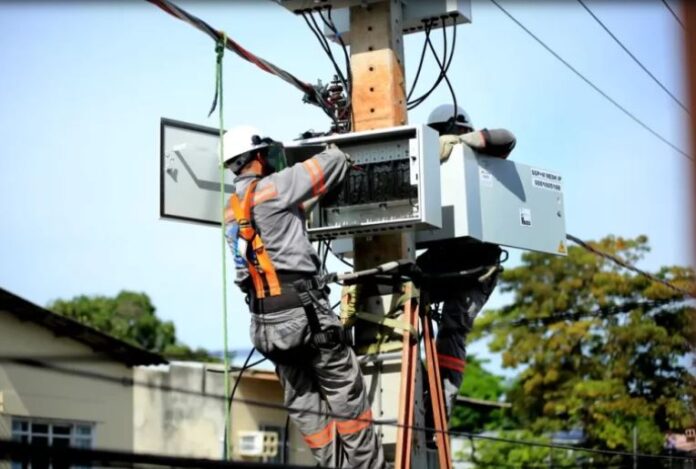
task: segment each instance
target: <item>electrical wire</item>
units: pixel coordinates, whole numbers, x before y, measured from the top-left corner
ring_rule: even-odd
[[[634,301],[598,308],[592,311],[572,311],[555,313],[545,316],[530,318],[522,318],[510,321],[497,321],[484,329],[488,330],[510,327],[545,327],[551,324],[569,320],[573,321],[585,318],[605,318],[628,313],[639,308],[646,310],[657,308],[671,304],[676,300],[650,300],[648,301]]]
[[[672,143],[633,114],[615,100],[580,72],[525,26],[495,0],[489,0],[511,20],[516,24],[546,50],[584,82],[618,109],[648,132],[678,153],[693,162],[693,157]]]
[[[680,18],[672,8],[669,4],[667,0],[662,0],[662,2],[682,28],[682,29],[686,29],[681,19]]]
[[[348,97],[345,104],[339,112],[342,119],[345,118],[346,114],[350,117],[349,121],[352,127],[352,117],[350,95],[352,86],[351,81],[352,77],[349,65],[349,59],[345,45],[341,39],[343,46],[343,50],[346,61],[347,71],[349,75],[349,79],[347,79],[337,62],[335,57],[332,52],[328,40],[323,34],[311,10],[307,11],[299,11],[308,27],[312,32],[332,64],[338,78],[341,82]],[[319,9],[319,14],[324,23],[338,35],[335,25],[324,17]],[[332,115],[332,119],[337,128],[338,126],[337,119]]]
[[[441,75],[444,79],[450,91],[453,101],[453,113],[454,113],[452,117],[453,121],[456,120],[457,114],[457,101],[456,94],[447,74],[447,66],[445,66],[446,57],[443,53],[443,61],[441,64],[434,47],[432,43],[428,37],[428,44],[431,50],[436,61],[441,69]],[[427,95],[424,99],[417,104],[408,108],[411,109],[415,107],[427,99]],[[444,18],[443,21],[443,31],[444,29]],[[456,37],[456,27],[455,29],[455,39]],[[452,52],[454,52],[454,47],[452,47]]]
[[[353,79],[349,53],[346,45],[332,18],[332,6],[328,5],[328,19],[324,17],[321,9],[318,9],[319,15],[324,23],[326,24],[335,35],[338,40],[343,52],[347,77],[346,101],[345,112],[348,112],[350,126],[348,131],[352,130],[355,126],[354,117],[352,110],[352,97]]]
[[[686,106],[671,92],[667,89],[665,85],[650,72],[647,68],[618,38],[596,15],[587,5],[583,0],[577,0],[580,4],[588,13],[605,31],[624,51],[661,89],[671,97],[673,101],[677,104],[689,115],[690,114]]]
[[[618,265],[642,276],[652,281],[660,284],[680,294],[694,298],[696,298],[696,293],[677,286],[663,279],[658,278],[654,275],[649,273],[634,266],[614,255],[607,253],[596,248],[584,241],[571,234],[567,234],[565,238],[590,252],[598,256],[608,260]]]
[[[93,449],[47,445],[43,443],[29,443],[0,438],[0,461],[5,460],[21,463],[33,463],[31,467],[48,467],[51,461],[53,467],[92,466],[97,467],[149,467],[216,468],[263,469],[274,468],[313,468],[318,466],[300,466],[296,465],[264,463],[248,461],[228,461],[217,459],[208,459],[135,452],[130,452],[107,449]]]
[[[413,82],[407,95],[407,102],[409,101],[415,89],[419,79],[423,64],[424,64],[425,54],[427,50],[427,38],[429,37],[432,24],[431,22],[426,20],[424,23],[424,32],[425,38],[423,42],[423,45],[420,56],[416,74]]]
[[[330,113],[330,108],[318,90],[312,85],[301,80],[290,73],[266,60],[248,51],[235,41],[199,18],[185,11],[168,0],[145,0],[155,5],[167,13],[191,25],[210,36],[217,43],[224,39],[225,47],[233,52],[243,59],[255,65],[262,70],[278,77],[292,85],[304,93],[307,102],[314,104],[323,109],[325,113]]]
[[[407,100],[407,106],[408,110],[413,109],[424,102],[434,91],[439,85],[443,79],[446,80],[455,104],[455,119],[456,117],[456,98],[452,87],[447,75],[448,71],[453,59],[456,48],[456,19],[453,18],[452,29],[452,43],[449,58],[447,55],[446,19],[446,17],[442,17],[443,27],[443,60],[441,64],[438,53],[436,53],[429,34],[426,34],[424,41],[424,47],[428,45],[440,69],[440,74],[429,90],[419,97],[412,100]]]
[[[414,430],[420,432],[443,433],[447,435],[519,445],[569,450],[587,453],[620,456],[627,456],[645,459],[695,461],[696,458],[690,457],[659,455],[573,446],[523,440],[451,430],[440,430],[424,426],[402,424],[391,420],[385,421],[363,418],[345,415],[331,411],[322,412],[317,410],[300,408],[245,398],[235,398],[233,402],[255,407],[287,411],[300,411],[334,418]],[[207,398],[218,400],[225,402],[225,395],[209,394],[198,391],[166,385],[158,385],[145,381],[141,381],[126,377],[117,377],[88,370],[67,368],[25,357],[21,359],[15,359],[9,362],[16,365],[46,370],[61,374],[102,381],[127,387],[140,387],[160,391]]]

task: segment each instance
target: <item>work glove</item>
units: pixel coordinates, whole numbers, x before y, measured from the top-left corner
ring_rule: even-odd
[[[461,135],[454,135],[452,134],[440,136],[440,161],[443,162],[448,160],[454,146],[463,143],[474,149],[481,149],[485,147],[485,141],[481,132],[479,130]]]
[[[344,156],[345,157],[347,162],[352,166],[354,162],[350,155],[342,150],[334,143],[330,143],[327,145],[327,149],[332,149],[340,151]]]

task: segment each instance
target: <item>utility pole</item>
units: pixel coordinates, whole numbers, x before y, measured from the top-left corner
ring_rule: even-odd
[[[403,45],[402,18],[403,13],[401,0],[389,0],[384,2],[352,7],[350,11],[352,91],[354,131],[377,129],[407,124],[407,115]],[[407,331],[404,335],[401,356],[401,377],[397,419],[402,425],[397,429],[394,460],[396,469],[405,469],[413,466],[412,451],[413,431],[408,427],[414,425],[416,416],[413,398],[420,380],[418,345]],[[414,232],[354,238],[355,270],[362,270],[390,261],[400,259],[415,259],[415,239]],[[364,290],[359,303],[366,312],[383,316],[397,304],[397,300],[403,293],[406,299],[401,320],[408,323],[418,331],[418,302],[413,284],[409,283],[400,291],[379,286]],[[356,343],[376,343],[378,327],[358,323],[356,327]],[[373,377],[381,388],[381,374],[383,363],[379,362]]]
[[[633,469],[637,469],[638,468],[637,447],[637,428],[634,424],[632,432],[633,448]]]

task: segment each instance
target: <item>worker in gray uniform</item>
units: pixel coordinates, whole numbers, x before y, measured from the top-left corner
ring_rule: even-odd
[[[416,261],[423,272],[437,275],[465,271],[473,271],[472,275],[438,280],[427,288],[431,302],[443,302],[442,313],[436,340],[438,359],[448,418],[461,385],[466,362],[466,338],[471,329],[476,315],[480,312],[496,285],[498,268],[502,251],[499,246],[469,238],[460,238],[438,242],[430,247]],[[517,142],[512,133],[504,129],[484,129],[475,131],[468,114],[460,107],[455,108],[450,104],[444,104],[434,109],[429,116],[428,125],[440,133],[440,162],[448,160],[455,145],[466,144],[480,154],[502,158],[507,158]]]
[[[383,452],[372,422],[372,413],[360,367],[338,319],[330,309],[325,288],[317,278],[321,263],[307,236],[303,204],[322,196],[342,181],[350,167],[349,158],[337,148],[329,148],[304,162],[288,167],[282,145],[269,139],[261,139],[257,130],[243,125],[224,134],[224,165],[235,173],[234,190],[225,213],[226,236],[235,258],[237,284],[246,294],[251,313],[251,340],[258,351],[274,363],[284,391],[284,400],[290,415],[319,464],[333,467],[335,442],[339,439],[345,455],[343,468],[381,468],[384,464]]]

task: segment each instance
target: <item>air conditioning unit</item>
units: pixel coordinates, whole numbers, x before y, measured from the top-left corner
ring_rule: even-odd
[[[240,456],[255,457],[273,457],[277,455],[279,438],[278,433],[274,432],[256,431],[239,431],[237,435],[238,444],[236,453]]]

